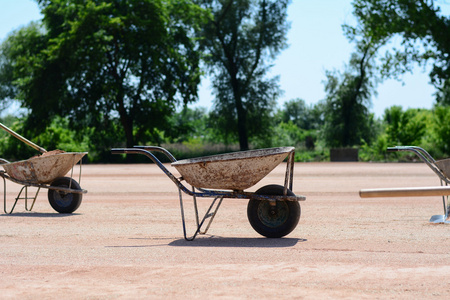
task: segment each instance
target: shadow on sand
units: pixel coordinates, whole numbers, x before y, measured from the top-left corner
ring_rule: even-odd
[[[44,218],[56,218],[67,217],[77,215],[81,215],[76,213],[67,214],[57,213],[58,212],[53,213],[49,213],[29,212],[14,212],[16,213],[8,214],[1,214],[0,217],[25,217]]]
[[[306,239],[288,238],[273,238],[275,239],[267,238],[226,238],[215,236],[209,236],[207,237],[201,237],[197,238],[193,241],[187,241],[184,239],[173,240],[171,238],[129,238],[132,240],[150,240],[156,242],[155,244],[147,245],[129,245],[105,246],[108,248],[141,248],[167,246],[182,247],[210,247],[217,248],[215,247],[254,248],[279,248],[292,247],[301,242],[306,242]],[[168,239],[173,241],[167,243]]]
[[[306,239],[290,238],[231,238],[212,236],[207,238],[203,237],[196,238],[194,241],[187,241],[183,239],[176,240],[170,243],[169,242],[169,246],[186,247],[237,247],[260,248],[277,248],[290,247],[294,246],[299,242],[306,242]]]

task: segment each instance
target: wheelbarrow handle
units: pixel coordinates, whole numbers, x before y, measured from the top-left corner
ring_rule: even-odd
[[[124,150],[126,149],[120,148],[114,148],[116,149],[111,149],[111,153],[114,154],[123,154],[128,153]]]
[[[152,155],[148,155],[149,152],[152,151],[160,152],[164,154],[168,157],[171,162],[175,162],[177,161],[173,155],[168,151],[165,149],[161,147],[153,146],[135,146],[132,148],[115,148],[111,149],[111,153],[114,154],[144,154],[148,156],[156,163],[155,159],[158,160]]]
[[[403,151],[418,152],[426,152],[426,151],[419,147],[413,146],[396,146],[394,147],[389,147],[387,148],[387,152],[399,152]]]
[[[392,152],[407,151],[412,152],[419,156],[422,160],[428,163],[435,163],[434,159],[427,151],[422,148],[415,146],[397,146],[395,147],[389,147],[387,148],[387,152]]]
[[[142,146],[138,145],[140,146],[134,146],[134,148],[143,149],[147,151],[153,151],[162,153],[168,157],[171,162],[175,162],[177,161],[175,157],[167,150],[161,147],[155,146]]]

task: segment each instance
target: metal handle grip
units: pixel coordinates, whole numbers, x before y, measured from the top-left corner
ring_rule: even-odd
[[[396,152],[401,151],[399,148],[395,147],[388,147],[387,150],[387,152]]]

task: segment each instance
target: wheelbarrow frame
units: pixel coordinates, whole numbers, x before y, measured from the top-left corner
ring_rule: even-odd
[[[289,151],[283,190],[283,195],[262,195],[251,192],[246,192],[242,190],[233,190],[235,191],[199,188],[193,187],[190,189],[183,184],[183,177],[178,178],[169,171],[163,164],[151,151],[163,153],[172,163],[177,161],[175,157],[167,150],[161,147],[153,146],[135,146],[132,148],[117,148],[111,149],[112,154],[138,154],[145,155],[155,163],[175,184],[178,187],[180,207],[182,220],[183,233],[185,240],[190,241],[194,240],[198,234],[206,234],[211,225],[224,198],[266,200],[272,205],[277,201],[303,201],[307,198],[303,196],[295,196],[289,195],[289,191],[292,191],[293,185],[293,176],[294,160],[295,150]],[[195,217],[196,229],[193,235],[188,238],[186,227],[186,222],[182,194],[184,193],[193,197]],[[197,197],[204,198],[213,198],[212,202],[204,215],[200,221],[197,202]],[[208,218],[209,220],[204,230],[201,229]]]
[[[60,177],[56,178],[51,182],[53,183],[57,180],[63,178],[69,178],[69,187],[67,188],[59,186],[53,186],[52,184],[36,183],[25,181],[19,180],[14,178],[7,174],[4,170],[0,170],[0,176],[3,180],[4,192],[3,194],[4,198],[4,205],[3,209],[6,214],[12,214],[19,200],[24,200],[24,207],[26,211],[32,211],[33,208],[38,195],[41,188],[57,191],[63,194],[86,194],[88,190],[72,188],[72,184],[76,187],[81,182],[81,178],[82,160],[80,160],[79,167],[80,168],[78,182],[73,179],[73,172],[74,166],[72,166],[71,171],[70,177]],[[7,202],[6,197],[7,189],[6,180],[8,180],[18,184],[22,186],[10,210],[7,209]],[[33,196],[28,195],[28,187],[33,187],[37,188],[36,194],[35,192]],[[0,163],[9,163],[8,161],[0,158]],[[32,206],[28,207],[28,201],[31,201],[31,205]],[[21,195],[24,193],[24,196]]]

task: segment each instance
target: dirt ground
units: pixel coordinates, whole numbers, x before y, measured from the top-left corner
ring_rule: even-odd
[[[450,273],[450,225],[428,223],[431,215],[444,214],[440,197],[360,199],[358,192],[364,188],[422,186],[439,186],[438,177],[423,163],[408,164],[392,163],[296,163],[294,173],[294,192],[307,198],[301,205],[302,213],[299,224],[291,234],[282,239],[268,239],[260,236],[251,228],[246,215],[247,200],[225,200],[208,232],[190,243],[183,238],[177,188],[156,165],[83,165],[80,186],[88,190],[79,209],[71,215],[57,213],[48,205],[47,190],[41,191],[32,212],[26,212],[21,201],[12,215],[0,214],[0,287],[2,299],[200,299],[336,299],[444,299],[450,296],[448,277]],[[283,184],[285,167],[284,162],[249,191],[268,184]],[[8,209],[20,186],[15,183],[7,182],[7,203]],[[188,230],[192,234],[194,222],[189,209]],[[210,199],[202,199],[199,206],[203,212],[209,204]],[[185,196],[187,206],[193,202]]]

